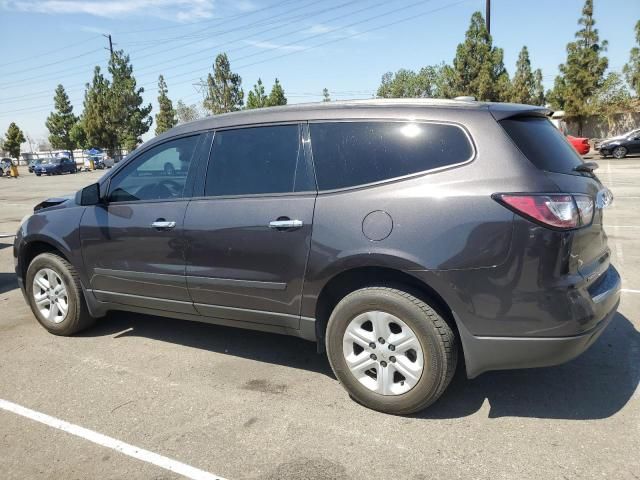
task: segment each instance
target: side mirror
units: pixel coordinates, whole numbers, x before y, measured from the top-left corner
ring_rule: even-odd
[[[85,206],[97,205],[97,204],[101,203],[100,192],[100,187],[99,183],[95,183],[83,188],[80,192],[80,205]]]

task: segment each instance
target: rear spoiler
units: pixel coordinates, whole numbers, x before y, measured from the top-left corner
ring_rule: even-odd
[[[519,104],[499,103],[492,103],[487,107],[495,119],[498,121],[508,118],[527,116],[549,117],[553,114],[553,110],[543,107]]]

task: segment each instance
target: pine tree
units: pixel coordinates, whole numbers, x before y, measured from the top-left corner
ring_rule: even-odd
[[[174,127],[177,123],[176,111],[173,107],[173,104],[171,100],[168,96],[168,89],[165,81],[162,75],[160,75],[158,81],[158,100],[159,110],[155,117],[156,123],[155,134],[158,135]]]
[[[542,86],[542,75],[539,69],[534,72],[531,69],[531,64],[527,47],[524,45],[518,57],[516,65],[516,71],[511,82],[511,87],[510,102],[535,105],[541,105],[544,100],[541,96]]]
[[[628,63],[623,68],[624,75],[628,83],[635,92],[636,96],[640,96],[640,19],[635,26],[635,35],[637,46],[633,47],[630,52],[630,58]]]
[[[238,74],[232,72],[230,68],[230,63],[226,54],[218,54],[213,65],[213,74],[208,74],[207,81],[207,89],[204,102],[204,107],[213,114],[218,114],[240,110],[243,105],[244,93],[241,87],[242,79]]]
[[[84,127],[83,120],[81,117],[73,126],[69,132],[69,136],[76,146],[76,148],[87,149],[92,148],[88,140],[86,131]]]
[[[118,145],[132,151],[141,141],[141,136],[148,131],[152,123],[151,113],[152,105],[143,106],[142,94],[145,88],[137,88],[132,66],[128,55],[127,56],[121,49],[112,55],[109,64],[109,71],[112,76],[110,92],[110,121],[116,126]]]
[[[92,83],[86,85],[84,104],[83,118],[82,123],[88,145],[95,147],[105,148],[111,151],[115,150],[118,146],[118,132],[115,125],[111,119],[111,102],[110,83],[101,72],[100,67],[95,66]]]
[[[287,99],[284,90],[278,80],[277,77],[268,98],[267,102],[268,106],[279,106],[287,104]]]
[[[263,84],[260,78],[259,78],[252,91],[249,92],[247,100],[246,109],[253,109],[262,108],[267,106],[268,97],[265,93],[265,89]]]
[[[503,62],[503,50],[492,45],[492,38],[487,29],[485,21],[480,12],[475,12],[472,16],[470,26],[466,33],[464,42],[458,45],[452,66],[445,66],[442,73],[444,77],[442,95],[449,98],[464,95],[474,95],[478,100],[493,101],[500,101],[508,99],[510,87],[508,75]]]
[[[590,108],[589,102],[598,89],[604,84],[604,73],[608,65],[608,57],[601,56],[601,52],[606,51],[607,41],[600,42],[593,15],[593,0],[586,0],[582,12],[582,16],[577,23],[583,27],[575,34],[576,40],[567,44],[567,62],[559,66],[561,74],[556,79],[553,90],[549,97],[553,107],[563,109],[568,117],[574,117],[578,122],[580,131],[585,116],[589,114]]]
[[[545,95],[543,83],[543,79],[542,70],[538,68],[534,72],[533,103],[533,105],[541,106],[545,105]]]
[[[328,89],[326,88],[324,88],[322,93],[323,97],[323,102],[330,102],[331,100],[330,94]]]
[[[19,160],[20,152],[20,147],[22,143],[26,141],[24,134],[13,121],[9,126],[7,131],[5,137],[3,144],[3,149],[7,151],[11,157]]]
[[[53,148],[58,149],[72,150],[76,148],[76,143],[73,139],[70,134],[78,119],[73,113],[73,108],[64,88],[60,83],[55,90],[54,103],[55,111],[50,114],[46,121],[46,126],[50,133],[48,138],[50,143]]]

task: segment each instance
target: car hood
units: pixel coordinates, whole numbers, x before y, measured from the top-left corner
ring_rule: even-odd
[[[36,168],[46,170],[57,168],[58,164],[39,164],[41,165],[36,165],[35,169]]]

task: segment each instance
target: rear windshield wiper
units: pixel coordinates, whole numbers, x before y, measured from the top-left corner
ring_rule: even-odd
[[[573,168],[574,171],[581,172],[593,173],[593,171],[600,167],[599,166],[596,162],[585,162]]]

